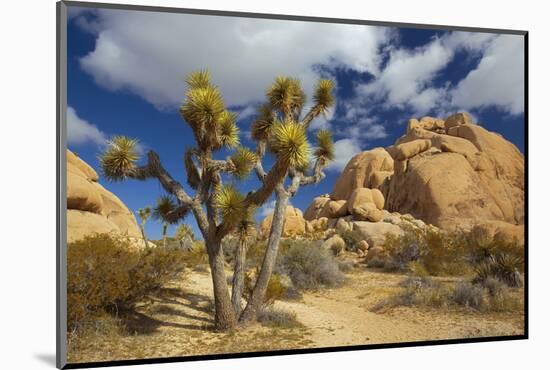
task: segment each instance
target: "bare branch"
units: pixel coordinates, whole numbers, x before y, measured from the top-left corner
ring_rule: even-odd
[[[196,218],[199,227],[204,234],[208,234],[208,222],[200,203],[191,198],[180,183],[173,179],[173,177],[165,170],[160,161],[158,154],[153,151],[149,151],[147,155],[148,161],[146,165],[136,168],[131,177],[140,180],[145,180],[149,178],[157,178],[164,190],[173,195],[182,203],[182,207],[190,207]]]

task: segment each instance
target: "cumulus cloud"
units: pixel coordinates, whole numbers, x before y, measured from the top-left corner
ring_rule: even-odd
[[[107,141],[107,136],[94,125],[79,117],[74,109],[70,105],[67,109],[67,139],[69,144],[77,145],[87,143],[93,143],[97,145],[104,145]]]
[[[497,35],[485,33],[453,32],[435,38],[425,45],[414,49],[395,48],[391,51],[387,65],[373,81],[356,87],[357,97],[353,103],[377,103],[388,109],[410,110],[413,115],[424,115],[432,111],[467,109],[490,106],[496,106],[510,113],[515,114],[523,112],[523,36],[507,35]],[[461,50],[467,51],[470,57],[477,55],[481,57],[479,65],[454,86],[448,81],[436,87],[434,82]]]
[[[327,170],[342,171],[351,158],[356,154],[362,151],[360,144],[354,139],[345,138],[345,139],[338,140],[334,143],[335,149],[335,158],[330,164]]]
[[[476,69],[470,71],[451,93],[451,101],[453,105],[461,106],[468,108],[486,107],[492,105],[497,106],[512,114],[522,113],[524,109],[524,48],[523,37],[514,35],[501,35],[491,43]]]
[[[275,205],[276,201],[275,200],[271,200],[263,205],[263,206],[259,208],[258,213],[258,214],[261,218],[265,218],[266,217],[270,214],[274,212]]]
[[[95,49],[80,59],[81,66],[92,75],[98,84],[112,90],[128,90],[142,97],[159,108],[176,107],[181,101],[184,89],[183,81],[186,75],[193,70],[208,68],[211,72],[215,83],[219,85],[229,105],[246,105],[253,101],[263,100],[266,86],[280,73],[300,77],[306,91],[310,93],[319,75],[312,66],[320,63],[334,67],[339,66],[378,75],[382,58],[378,50],[392,38],[391,30],[383,27],[305,22],[146,12],[132,12],[116,10],[102,10],[97,13],[98,28]]]

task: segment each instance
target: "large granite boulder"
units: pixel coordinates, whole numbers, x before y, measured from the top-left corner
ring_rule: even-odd
[[[488,131],[482,127],[474,124],[462,115],[448,118],[448,134],[437,133],[420,128],[415,128],[399,139],[397,147],[430,141],[433,150],[425,150],[405,159],[397,149],[389,150],[394,156],[396,166],[390,181],[386,182],[381,188],[386,196],[386,208],[390,211],[410,213],[415,217],[446,229],[461,228],[469,228],[482,221],[502,221],[513,224],[522,224],[524,220],[524,158],[520,151],[512,144],[499,135]]]
[[[301,210],[292,206],[287,206],[285,210],[283,232],[283,236],[295,236],[304,235],[306,230],[306,221],[304,218]],[[268,214],[260,224],[260,230],[262,235],[267,236],[270,231],[273,218],[273,213]]]
[[[136,239],[138,245],[142,237],[134,216],[119,198],[98,183],[98,175],[89,165],[70,151],[67,151],[67,232],[68,242],[75,241],[94,233],[113,233]]]
[[[389,153],[383,148],[377,148],[360,153],[355,156],[350,160],[337,180],[334,186],[331,196],[332,200],[347,200],[355,189],[360,188],[371,188],[380,186],[383,181],[393,172],[393,160]]]

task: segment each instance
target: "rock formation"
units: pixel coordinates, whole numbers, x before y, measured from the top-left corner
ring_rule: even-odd
[[[306,222],[302,215],[302,211],[299,209],[291,206],[287,206],[285,210],[284,219],[285,219],[283,227],[283,236],[287,237],[289,236],[304,235],[306,231]],[[273,213],[271,213],[260,223],[260,233],[265,236],[269,235],[271,227],[273,217]]]
[[[418,227],[436,227],[447,230],[480,228],[495,237],[516,238],[523,242],[524,202],[524,157],[516,147],[501,136],[473,123],[471,117],[465,113],[458,113],[444,120],[431,117],[409,120],[406,133],[388,148],[377,148],[357,154],[349,162],[336,182],[332,194],[315,198],[303,215],[310,223],[326,217],[329,227],[336,227],[340,230],[351,229],[359,231],[371,247],[380,245],[385,233],[400,234],[405,223]]]
[[[95,233],[108,233],[112,232],[132,238],[139,244],[141,240],[141,234],[134,216],[121,200],[98,183],[98,175],[88,164],[67,149],[67,237],[69,242],[80,239],[87,235]]]

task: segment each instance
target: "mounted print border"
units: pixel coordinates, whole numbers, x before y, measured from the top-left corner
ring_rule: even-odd
[[[113,366],[511,340],[528,339],[528,31],[115,4],[62,1],[57,3],[57,368],[77,368]],[[304,53],[285,64],[265,47],[252,57],[255,42],[273,40],[248,23],[238,30],[248,48],[226,57],[225,64],[238,64],[238,56],[260,64],[262,56],[283,67],[242,72],[252,81],[230,90],[235,81],[230,68],[196,64],[172,77],[181,88],[164,75],[138,65],[145,54],[161,51],[155,40],[147,40],[155,50],[121,50],[117,42],[135,43],[148,36],[146,19],[111,18],[103,22],[128,22],[98,48],[102,24],[98,19],[70,13],[69,8],[174,16],[210,17],[209,25],[236,20],[291,21],[310,25],[375,26],[388,32],[374,53],[355,55],[356,44],[342,46],[337,37],[361,34],[336,31],[322,43],[323,34],[303,32],[295,43],[321,49],[334,47],[305,62],[311,70],[291,64],[309,56]],[[391,310],[451,310],[455,320],[461,315],[487,315],[514,312],[514,319],[495,332],[461,323],[460,332],[403,340],[330,341],[313,337],[307,322],[300,322],[305,309],[320,302],[326,288],[329,300],[341,289],[346,289],[346,300],[357,300],[357,310],[382,315]],[[109,318],[95,335],[109,335],[125,314],[127,334],[154,333],[162,326],[177,330],[203,330],[220,336],[261,325],[241,341],[267,341],[278,329],[287,335],[270,339],[282,345],[252,347],[240,353],[230,348],[179,355],[141,351],[103,358],[82,339],[91,307]],[[498,97],[474,96],[465,83],[501,34],[522,38],[520,47],[504,54],[522,61],[509,85],[523,93],[515,99],[488,87]],[[143,123],[166,115],[165,142]],[[216,43],[205,44],[204,50],[187,49],[165,57],[212,53]],[[172,282],[181,274],[195,285],[188,291]],[[443,36],[455,32],[476,33],[475,41]],[[276,41],[292,48],[294,29]],[[377,278],[394,284],[382,292],[375,291]],[[188,37],[199,37],[204,30],[181,27]],[[443,159],[455,172],[445,172],[434,164]],[[92,296],[90,292],[111,285],[117,289]],[[194,319],[193,325],[173,320],[178,315]],[[261,310],[266,310],[264,325],[254,324]],[[408,82],[401,71],[422,74]],[[177,135],[187,136],[178,147],[172,146]],[[488,65],[484,71],[498,71],[498,65]],[[270,87],[261,78],[271,72]],[[320,274],[312,261],[325,266]],[[227,54],[241,46],[223,48]],[[224,270],[234,269],[230,280]],[[337,329],[322,327],[329,335]],[[158,39],[165,46],[174,40]],[[78,21],[79,35],[71,26]],[[441,253],[440,245],[453,246]],[[154,196],[140,202],[140,195]]]

